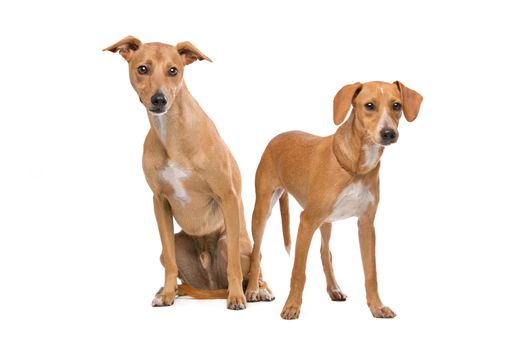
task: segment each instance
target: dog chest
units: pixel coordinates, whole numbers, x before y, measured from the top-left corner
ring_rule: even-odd
[[[355,216],[360,216],[365,212],[369,204],[374,201],[374,196],[366,186],[360,182],[353,183],[345,188],[343,190],[338,196],[333,206],[332,212],[326,220],[326,222],[333,222]]]
[[[166,167],[161,170],[159,174],[161,179],[170,186],[173,191],[173,196],[179,201],[183,203],[190,203],[191,199],[186,190],[184,186],[184,182],[191,174],[191,172],[176,164],[171,162],[169,162]]]

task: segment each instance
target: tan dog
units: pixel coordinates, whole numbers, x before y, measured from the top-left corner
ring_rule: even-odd
[[[332,222],[354,216],[358,216],[359,238],[364,271],[367,302],[374,317],[395,318],[395,312],[383,305],[378,294],[375,257],[375,239],[374,220],[379,200],[379,166],[384,147],[397,141],[398,135],[397,128],[402,112],[410,122],[416,119],[423,96],[399,83],[370,82],[365,84],[357,83],[343,87],[334,98],[334,124],[342,124],[352,104],[353,109],[349,118],[332,136],[320,137],[297,131],[288,132],[277,136],[268,145],[262,156],[256,174],[256,200],[252,221],[254,248],[251,258],[251,274],[247,293],[257,290],[260,267],[260,249],[264,228],[273,206],[279,198],[286,249],[290,249],[288,201],[287,192],[291,193],[305,210],[301,213],[289,296],[280,317],[286,319],[294,319],[299,317],[305,280],[305,270],[308,251],[313,234],[319,227],[322,235],[321,257],[326,278],[328,293],[333,300],[342,301],[347,298],[341,291],[334,276],[329,245]]]
[[[154,209],[162,244],[161,262],[165,268],[165,284],[153,299],[152,306],[165,306],[173,304],[177,291],[177,276],[184,282],[178,294],[188,294],[203,298],[226,297],[226,291],[216,290],[227,288],[227,308],[236,310],[244,309],[246,300],[243,292],[242,283],[249,270],[251,244],[246,230],[241,197],[241,176],[235,160],[213,124],[189,92],[183,80],[184,67],[196,60],[211,60],[189,42],[182,42],[175,46],[159,43],[143,43],[131,35],[104,50],[120,53],[129,64],[129,72],[131,83],[146,108],[151,127],[144,144],[143,167],[147,181],[154,194]],[[273,294],[261,279],[257,285],[257,294],[251,293],[247,301],[273,300]],[[173,217],[183,230],[174,236]]]

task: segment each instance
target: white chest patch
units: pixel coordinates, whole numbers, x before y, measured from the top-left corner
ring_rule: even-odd
[[[183,203],[190,203],[191,199],[188,195],[186,190],[183,185],[183,180],[191,175],[191,172],[174,163],[170,162],[160,173],[161,179],[170,184],[173,189],[174,193],[174,197],[178,200]]]
[[[380,150],[381,150],[383,146],[376,144],[372,145],[372,146],[365,144],[362,149],[362,151],[364,154],[364,158],[362,162],[361,167],[367,170],[370,169],[374,168],[377,164],[379,160],[380,154]]]
[[[359,181],[358,183],[354,183],[345,188],[339,195],[336,200],[331,215],[324,221],[329,222],[333,222],[355,216],[359,216],[364,213],[370,203],[374,202],[374,197],[367,187],[362,184]]]

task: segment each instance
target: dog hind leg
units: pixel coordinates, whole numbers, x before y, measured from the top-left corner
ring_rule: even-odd
[[[333,269],[332,260],[332,255],[330,251],[329,245],[329,241],[331,236],[331,231],[332,227],[331,223],[323,223],[320,227],[322,237],[321,248],[321,257],[323,268],[325,274],[327,285],[327,291],[330,297],[334,301],[345,301],[347,297],[341,290],[336,281]]]

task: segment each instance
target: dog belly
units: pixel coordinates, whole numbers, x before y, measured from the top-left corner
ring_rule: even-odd
[[[190,203],[181,202],[179,199],[174,196],[169,200],[172,208],[172,213],[177,223],[187,235],[201,236],[213,233],[225,232],[224,220],[222,212],[217,202],[211,197],[203,195],[198,195],[189,191],[188,192],[192,199]]]

